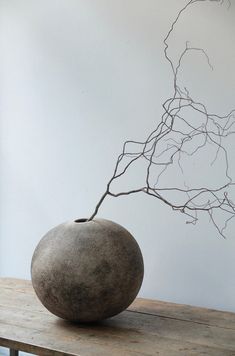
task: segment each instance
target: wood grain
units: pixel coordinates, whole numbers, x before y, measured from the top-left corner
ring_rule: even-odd
[[[67,355],[76,356],[118,356],[163,355],[170,356],[180,355],[184,356],[197,355],[226,356],[235,356],[235,314],[224,312],[176,304],[143,299],[137,299],[128,310],[112,318],[96,324],[75,324],[61,320],[49,313],[40,303],[36,297],[29,281],[1,278],[0,283],[0,345],[44,356],[58,356]]]

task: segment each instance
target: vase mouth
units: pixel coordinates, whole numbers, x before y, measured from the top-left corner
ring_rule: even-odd
[[[88,219],[86,218],[80,218],[73,221],[76,223],[84,223],[88,221]]]

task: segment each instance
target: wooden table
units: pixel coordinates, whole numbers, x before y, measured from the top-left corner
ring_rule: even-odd
[[[79,325],[64,321],[50,314],[38,301],[32,289],[30,281],[1,278],[0,283],[0,345],[11,349],[11,355],[17,355],[19,350],[45,356],[77,355],[82,356],[104,356],[163,355],[167,356],[176,355],[183,355],[188,356],[193,355],[230,356],[235,355],[235,314],[201,308],[143,299],[137,299],[128,310],[108,320],[92,325]]]

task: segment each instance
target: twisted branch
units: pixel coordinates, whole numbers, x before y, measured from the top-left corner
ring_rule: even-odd
[[[173,76],[173,95],[162,104],[163,112],[159,123],[143,142],[129,140],[124,142],[122,152],[117,159],[113,174],[108,183],[105,191],[97,205],[94,212],[88,220],[93,220],[107,195],[117,197],[142,192],[154,197],[166,204],[175,211],[179,211],[191,219],[186,223],[196,224],[200,212],[207,213],[215,227],[221,236],[225,237],[225,231],[228,224],[235,216],[235,205],[229,196],[228,191],[235,184],[229,173],[229,164],[228,153],[224,144],[226,138],[235,133],[233,126],[235,122],[235,109],[224,115],[209,112],[205,104],[194,99],[186,87],[181,87],[179,80],[179,74],[185,57],[197,51],[205,58],[209,67],[213,69],[205,49],[190,46],[190,42],[186,42],[185,47],[175,62],[169,53],[169,39],[182,15],[191,5],[207,0],[190,0],[178,13],[163,41],[164,45],[164,55],[171,68]],[[214,157],[210,164],[214,165],[220,154],[224,164],[224,183],[217,186],[189,187],[184,180],[184,186],[166,187],[161,187],[160,182],[171,167],[177,165],[183,176],[183,160],[186,156],[191,158],[203,150],[207,150],[211,146],[214,150]],[[115,193],[110,190],[113,182],[125,174],[136,161],[142,159],[147,163],[145,184],[137,189]],[[226,215],[222,228],[218,223],[215,215],[218,210]],[[200,123],[191,123],[193,114],[200,115]],[[223,4],[224,0],[208,0],[215,3]],[[178,203],[173,200],[176,193],[178,194]],[[172,195],[169,199],[169,191]]]

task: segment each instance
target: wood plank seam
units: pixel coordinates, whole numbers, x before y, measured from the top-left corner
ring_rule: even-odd
[[[140,314],[152,316],[154,317],[154,316],[165,319],[170,319],[179,321],[183,321],[185,322],[198,324],[207,326],[212,327],[213,327],[230,330],[235,330],[234,328],[225,327],[212,324],[210,324],[193,320],[191,320],[180,318],[172,317],[164,315],[152,313],[145,312],[139,311],[129,310],[127,309],[126,311],[131,313],[135,313]]]

